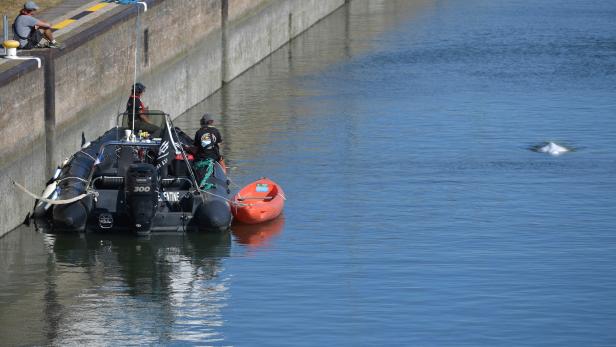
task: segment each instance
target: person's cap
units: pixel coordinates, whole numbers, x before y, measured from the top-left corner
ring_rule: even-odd
[[[24,5],[24,9],[29,10],[38,10],[39,8],[39,6],[33,1],[27,1]]]
[[[200,123],[203,125],[207,124],[209,122],[214,121],[214,119],[211,114],[205,112],[201,118]]]

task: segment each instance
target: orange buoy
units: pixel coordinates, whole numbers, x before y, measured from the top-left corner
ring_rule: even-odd
[[[248,224],[256,224],[271,220],[279,216],[283,210],[284,202],[286,198],[281,187],[272,180],[266,178],[262,178],[249,184],[240,190],[233,198],[233,206],[232,211],[237,221]]]

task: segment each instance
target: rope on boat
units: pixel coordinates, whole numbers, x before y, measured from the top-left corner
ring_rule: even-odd
[[[217,197],[226,201],[231,205],[242,206],[247,206],[246,204],[237,202],[229,199],[226,197],[207,191],[216,185],[206,182],[208,178],[212,175],[214,166],[214,161],[211,159],[206,159],[206,160],[195,163],[195,169],[203,169],[206,165],[208,166],[207,171],[204,177],[197,188],[197,190],[201,193]]]
[[[215,184],[207,183],[206,180],[213,174],[214,161],[211,159],[206,159],[206,160],[195,163],[195,169],[201,169],[207,165],[208,165],[208,171],[202,180],[200,184],[196,187],[198,192],[200,193],[209,195],[223,199],[231,205],[237,205],[238,203],[220,195],[207,191],[207,189],[211,189],[211,187],[207,187],[208,184],[215,188]],[[196,185],[196,179],[191,167],[190,163],[187,162],[187,165]],[[183,148],[181,147],[182,152],[186,161],[187,156],[186,155]],[[202,189],[202,185],[203,187],[205,182],[206,184],[205,189]],[[177,137],[177,131],[176,134]]]
[[[243,187],[234,182],[229,176],[228,179],[231,185],[236,187],[240,189],[243,188]]]
[[[212,176],[214,169],[214,161],[209,158],[195,163],[195,168],[200,170],[207,169],[203,176],[199,184],[199,189],[207,190],[217,187],[213,184],[206,181]]]
[[[35,199],[39,200],[52,205],[56,205],[69,204],[80,200],[84,198],[89,195],[94,195],[95,197],[98,193],[91,191],[69,199],[59,200],[53,200],[38,196],[30,191],[22,185],[13,180],[11,180],[13,184],[19,188],[28,195]]]
[[[201,193],[207,194],[212,196],[220,198],[226,201],[231,205],[245,206],[244,205],[244,204],[233,201],[223,196],[203,190],[199,189],[198,191]]]
[[[81,150],[77,153],[81,153],[89,157],[94,161],[96,161],[96,158],[86,152],[82,150]]]
[[[226,201],[231,205],[235,205],[236,207],[240,207],[249,206],[249,204],[242,203],[229,199],[225,197],[208,191],[208,190],[216,187],[216,184],[208,183],[207,180],[213,174],[214,168],[215,163],[213,159],[210,158],[197,162],[194,165],[196,169],[202,169],[206,168],[207,171],[196,189],[201,193],[207,194],[209,195],[220,198]]]
[[[61,179],[57,181],[58,184],[63,181],[73,179],[81,181],[85,183],[88,183],[89,181],[83,178],[79,177],[74,177],[70,176],[72,177],[66,177]]]

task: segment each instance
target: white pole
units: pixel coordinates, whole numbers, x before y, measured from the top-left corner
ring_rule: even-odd
[[[134,137],[135,130],[134,125],[135,127],[135,118],[136,104],[135,91],[134,89],[137,82],[138,53],[139,39],[139,34],[141,29],[139,13],[139,6],[137,6],[136,32],[135,35],[135,44],[134,67],[134,75],[132,89],[133,87],[133,100],[132,123],[132,130],[131,132]],[[144,12],[148,11],[147,10],[147,3],[143,2],[136,2],[144,6]]]

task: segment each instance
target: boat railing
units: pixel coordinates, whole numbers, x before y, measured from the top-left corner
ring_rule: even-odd
[[[114,150],[118,148],[126,148],[131,147],[135,149],[154,149],[157,153],[162,141],[159,139],[150,140],[146,139],[144,140],[133,141],[123,140],[114,140],[108,141],[102,144],[97,155],[97,162],[100,163],[104,161],[106,151],[108,151],[110,147]],[[92,170],[88,181],[92,187],[100,180],[106,180],[115,184],[123,184],[123,176],[115,176],[103,175],[93,178],[96,170]],[[182,177],[175,177],[171,178],[163,178],[161,181],[163,186],[172,185],[181,181],[187,183],[191,186],[196,186],[196,182],[188,178]],[[131,161],[124,164],[129,165],[135,163]],[[183,157],[186,162],[185,153]],[[186,161],[187,166],[191,164]],[[123,171],[118,168],[118,172]],[[121,183],[117,180],[121,178]],[[120,163],[121,158],[117,159]]]
[[[105,161],[105,154],[106,150],[110,147],[114,148],[114,150],[117,148],[124,148],[133,147],[137,149],[159,149],[161,140],[151,140],[147,139],[147,140],[130,141],[126,140],[112,140],[101,144],[99,151],[97,154],[96,165],[97,165]],[[92,185],[94,175],[96,170],[91,170],[88,180]],[[121,162],[121,158],[117,160]]]
[[[139,113],[140,117],[141,115],[149,117],[151,119],[155,119],[151,123],[161,128],[164,127],[166,121],[171,119],[170,118],[169,114],[159,110],[150,110]],[[130,128],[133,120],[133,112],[122,112],[117,115],[116,122],[116,127]],[[137,114],[134,115],[137,116]]]
[[[161,140],[157,139],[145,139],[143,140],[137,140],[133,141],[123,140],[111,140],[106,142],[102,144],[100,148],[99,155],[102,155],[107,147],[109,146],[132,147],[157,147],[161,145]]]

